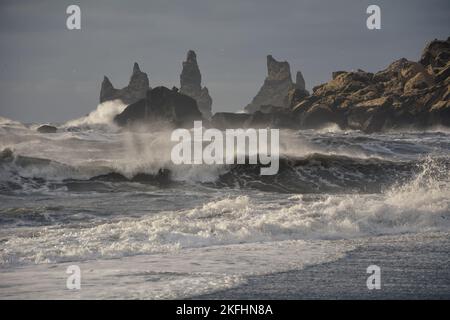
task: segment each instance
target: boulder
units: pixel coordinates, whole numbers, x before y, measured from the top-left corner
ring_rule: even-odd
[[[450,127],[450,100],[446,100],[448,101],[440,101],[434,104],[431,108],[429,114],[428,125],[431,126],[441,125],[445,126]]]
[[[223,130],[228,129],[244,128],[246,121],[250,118],[250,114],[242,113],[217,112],[213,115],[211,119],[211,126],[215,128]]]
[[[291,109],[292,109],[303,100],[307,97],[309,96],[309,92],[303,89],[296,88],[289,91],[286,97],[287,100],[286,105]]]
[[[445,40],[438,40],[436,39],[428,44],[424,49],[419,63],[426,67],[431,67],[431,69],[440,68],[445,67],[450,59],[450,37]]]
[[[389,109],[392,105],[392,99],[388,97],[379,98],[361,102],[348,109],[346,116],[346,127],[357,130],[363,131],[367,133],[370,133],[382,130],[384,127],[386,119],[389,117]]]
[[[260,105],[259,111],[263,113],[275,113],[279,112],[286,111],[286,108],[282,107],[279,107],[271,105],[262,105],[261,107]]]
[[[12,162],[14,159],[14,154],[10,148],[6,148],[1,151],[0,152],[0,163],[7,162]]]
[[[175,127],[192,127],[193,121],[198,120],[202,120],[202,115],[198,109],[196,101],[192,98],[188,96],[162,86],[147,91],[146,99],[142,99],[135,103],[130,105],[121,113],[113,119],[120,126],[130,126],[146,124],[166,123]]]
[[[39,127],[38,126],[37,131],[40,133],[55,133],[57,132],[57,128],[53,126],[49,125],[43,125]]]
[[[418,72],[411,78],[405,83],[404,89],[404,93],[409,93],[418,90],[424,89],[433,85],[434,83],[433,79],[432,78],[428,73],[424,72]]]
[[[332,73],[332,80],[336,79],[339,75],[346,73],[346,71],[335,71],[333,72]]]
[[[336,124],[341,125],[341,119],[339,113],[334,110],[328,106],[323,104],[315,104],[305,112],[301,114],[300,121],[301,125],[300,125],[302,129],[309,129],[320,128],[329,124]]]

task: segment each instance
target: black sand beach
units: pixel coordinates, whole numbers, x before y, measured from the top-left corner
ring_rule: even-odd
[[[446,233],[430,233],[428,234],[380,237],[362,240],[360,246],[349,253],[343,258],[333,262],[307,267],[302,270],[278,273],[261,276],[249,277],[246,283],[238,287],[193,298],[196,299],[450,299],[450,235]],[[381,290],[368,290],[366,284],[367,278],[366,267],[375,264],[381,268]]]

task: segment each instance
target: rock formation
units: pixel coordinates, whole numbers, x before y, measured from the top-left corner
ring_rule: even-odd
[[[57,128],[53,126],[49,125],[42,125],[36,129],[40,133],[55,133],[57,132]]]
[[[222,129],[233,128],[277,128],[310,129],[319,128],[329,124],[335,124],[344,129],[355,129],[370,133],[386,130],[405,128],[419,129],[437,125],[450,126],[450,38],[443,41],[435,40],[427,45],[418,63],[402,58],[392,63],[383,70],[373,73],[361,70],[351,71],[336,71],[332,73],[332,79],[326,83],[314,87],[311,96],[305,89],[305,82],[300,71],[296,75],[296,83],[292,82],[289,64],[285,62],[278,62],[271,56],[267,57],[268,76],[258,94],[246,108],[247,114],[238,114],[221,112],[214,115],[209,123],[204,121],[205,125]],[[102,86],[101,100],[118,98],[125,102],[135,101],[120,114],[115,117],[115,122],[121,126],[126,126],[141,123],[146,124],[160,122],[169,123],[174,126],[191,126],[194,120],[208,120],[211,113],[211,99],[206,88],[201,89],[201,77],[194,52],[189,50],[180,79],[181,89],[160,87],[149,89],[147,77],[136,64],[129,87],[119,90],[115,89],[106,77]]]
[[[387,129],[408,128],[423,128],[435,125],[441,125],[450,126],[450,40],[442,41],[436,40],[427,45],[419,62],[409,61],[403,58],[392,63],[385,69],[374,74],[360,70],[353,72],[337,71],[332,73],[332,80],[326,83],[315,87],[311,96],[298,99],[291,99],[291,105],[294,115],[298,120],[300,128],[316,128],[329,123],[335,123],[344,128],[357,129],[367,132],[373,132]]]
[[[267,56],[267,63],[268,75],[259,91],[250,104],[245,107],[245,109],[249,114],[259,110],[262,105],[270,105],[276,107],[289,107],[289,101],[288,96],[291,91],[297,91],[297,94],[303,93],[307,95],[305,88],[305,82],[300,71],[297,73],[296,78],[297,83],[293,83],[291,75],[289,63],[286,61],[280,62],[276,60],[270,55]]]
[[[147,90],[149,90],[149,82],[147,74],[141,71],[138,64],[134,62],[133,72],[129,82],[128,86],[121,89],[115,89],[109,79],[105,76],[102,83],[101,87],[100,98],[100,103],[107,101],[119,99],[124,103],[128,105],[136,102],[141,99],[145,98]]]
[[[123,126],[168,124],[175,127],[192,127],[194,120],[202,120],[202,115],[198,108],[195,100],[187,95],[181,94],[175,90],[171,90],[165,87],[161,86],[147,91],[146,97],[126,107],[124,111],[115,117],[114,120],[119,126]]]
[[[196,53],[190,49],[187,54],[187,59],[182,63],[183,67],[182,72],[180,76],[180,93],[187,95],[195,99],[198,107],[204,118],[209,119],[212,113],[211,112],[212,100],[206,87],[201,88],[201,74],[197,62]]]
[[[222,130],[229,129],[244,128],[246,121],[250,118],[250,114],[244,113],[217,112],[213,115],[211,119],[211,126]]]

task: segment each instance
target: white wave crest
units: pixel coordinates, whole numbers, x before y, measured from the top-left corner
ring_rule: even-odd
[[[107,223],[81,229],[64,228],[59,226],[46,228],[41,232],[30,237],[14,236],[2,244],[4,250],[0,254],[0,264],[21,263],[42,263],[103,258],[113,258],[132,255],[176,251],[182,248],[194,248],[266,241],[343,239],[394,234],[450,230],[450,193],[448,172],[436,172],[436,163],[431,160],[424,164],[423,171],[407,184],[393,188],[382,194],[324,195],[296,195],[277,202],[278,196],[268,199],[266,195],[245,195],[218,199],[189,210],[163,212],[138,219]]]
[[[64,127],[87,127],[99,125],[103,125],[114,126],[113,120],[115,116],[121,113],[127,106],[120,100],[115,100],[111,101],[107,101],[102,103],[97,106],[96,110],[90,112],[87,116],[72,120],[69,121],[62,126]]]

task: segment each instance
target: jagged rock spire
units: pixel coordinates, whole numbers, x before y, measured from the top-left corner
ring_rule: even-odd
[[[133,92],[138,93],[144,93],[143,96],[144,98],[146,92],[149,88],[149,80],[147,74],[141,71],[139,66],[137,62],[135,62],[133,66],[133,72],[129,82],[128,89]]]
[[[201,90],[201,74],[197,62],[196,53],[192,50],[188,50],[186,61],[182,63],[183,68],[180,77],[180,84],[181,88],[185,88],[192,90]]]
[[[140,72],[141,72],[140,68],[137,62],[135,62],[133,66],[133,74]]]
[[[191,97],[195,99],[197,103],[199,109],[202,113],[205,118],[211,118],[211,112],[212,100],[206,87],[201,88],[201,82],[202,80],[200,71],[198,66],[196,53],[192,50],[189,50],[187,54],[186,60],[182,64],[183,68],[180,77],[180,92]]]
[[[268,75],[267,79],[269,80],[284,81],[288,81],[292,82],[289,62],[285,61],[278,61],[273,58],[272,55],[268,55],[267,58],[267,63]]]
[[[107,76],[104,76],[101,86],[100,97],[100,102],[103,102],[109,99],[107,98],[115,94],[116,90]]]
[[[101,85],[100,100],[101,103],[107,101],[119,99],[126,104],[131,104],[141,99],[145,98],[147,91],[150,89],[149,84],[149,80],[147,74],[141,71],[139,65],[135,62],[133,66],[133,70],[128,86],[121,89],[115,89],[110,80],[105,76]]]
[[[260,110],[261,106],[284,107],[288,107],[288,92],[296,87],[292,80],[289,63],[286,61],[278,61],[271,55],[267,55],[267,71],[268,75],[265,79],[264,83],[257,94],[253,99],[251,103],[245,107],[245,110],[250,113]]]
[[[306,86],[304,78],[301,72],[302,71],[298,71],[296,75],[296,88],[301,90],[305,90],[305,86]]]

